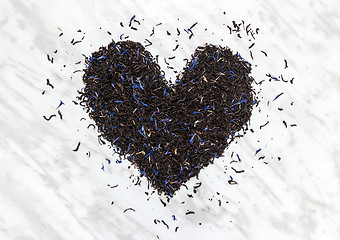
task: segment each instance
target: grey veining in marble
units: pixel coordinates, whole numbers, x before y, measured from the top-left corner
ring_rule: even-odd
[[[0,239],[158,239],[183,239],[193,237],[197,239],[340,239],[340,166],[339,161],[340,131],[339,127],[340,79],[339,61],[340,49],[340,4],[338,0],[317,1],[313,0],[293,1],[244,0],[236,1],[154,1],[150,0],[112,1],[73,0],[46,1],[0,0],[0,162]],[[207,42],[228,46],[250,60],[247,36],[241,39],[229,34],[228,26],[232,20],[247,22],[260,29],[253,48],[253,76],[258,81],[266,78],[265,74],[282,75],[287,79],[294,78],[294,84],[266,81],[261,87],[261,112],[256,108],[250,124],[255,131],[231,144],[224,156],[201,172],[199,180],[193,178],[188,184],[189,191],[183,187],[165,208],[156,194],[146,196],[147,183],[144,178],[140,187],[134,185],[138,171],[129,167],[127,160],[117,164],[110,148],[97,142],[97,132],[86,127],[91,121],[82,109],[72,103],[82,86],[81,73],[72,73],[85,66],[75,64],[100,46],[108,44],[111,39],[118,40],[121,34],[129,35],[131,40],[143,42],[146,37],[154,43],[149,49],[153,55],[160,54],[160,59],[176,55],[171,65],[179,70],[185,65],[183,58],[188,58],[196,47]],[[120,27],[121,20],[126,25],[134,14],[141,23],[137,31]],[[190,41],[182,29],[190,27],[196,20],[195,35]],[[159,61],[168,78],[174,80],[175,74],[167,69],[164,61]],[[192,193],[192,186],[199,182],[203,182],[193,199],[187,196]],[[66,104],[59,108],[64,116],[60,120],[56,109],[61,99]],[[230,164],[231,160],[237,160],[236,153],[230,158],[232,152],[238,153],[243,161]],[[149,37],[152,27],[159,23],[164,23],[155,28],[155,36]],[[49,122],[42,118],[52,114],[58,115]],[[230,168],[245,169],[245,173],[237,174]],[[83,42],[73,45],[71,39],[79,40],[85,35]],[[230,175],[239,185],[228,185]],[[181,46],[173,53],[176,38]],[[167,222],[169,229],[161,222],[154,224],[155,219]],[[54,63],[47,62],[47,54],[54,58]],[[50,80],[55,89],[46,85],[46,79]],[[81,144],[77,152],[72,151],[79,141]],[[180,36],[175,36],[177,27],[183,32]],[[281,92],[285,93],[273,102],[273,98]],[[258,130],[268,119],[270,124]],[[284,58],[288,63],[288,68],[284,69]],[[262,148],[258,155],[253,156],[258,148]],[[166,30],[173,32],[171,36],[166,36]],[[289,128],[284,127],[283,120],[287,122]],[[185,215],[188,210],[196,214]],[[110,165],[105,159],[112,159]],[[268,53],[266,58],[261,50]],[[79,121],[83,116],[87,120]]]

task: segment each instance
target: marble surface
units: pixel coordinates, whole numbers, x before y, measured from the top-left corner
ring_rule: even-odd
[[[339,127],[340,79],[339,61],[340,45],[340,3],[336,0],[270,1],[266,0],[214,1],[155,1],[148,0],[122,1],[65,0],[55,1],[1,0],[0,5],[0,130],[0,159],[2,167],[0,173],[0,239],[184,239],[188,238],[199,239],[340,239],[340,171],[339,161],[340,131]],[[82,88],[81,72],[72,73],[83,68],[83,64],[74,64],[100,47],[108,44],[111,39],[118,40],[123,33],[132,40],[144,42],[145,37],[154,43],[148,50],[161,59],[175,55],[172,66],[179,70],[184,66],[183,58],[189,57],[196,47],[207,42],[229,46],[254,64],[253,76],[258,81],[264,79],[259,96],[262,101],[259,108],[255,108],[251,123],[254,133],[248,132],[245,137],[231,144],[224,156],[200,173],[199,179],[193,179],[164,207],[157,194],[147,196],[145,192],[151,192],[144,177],[139,185],[135,185],[139,171],[129,167],[128,161],[117,164],[111,148],[98,143],[96,130],[86,128],[91,121],[81,107],[73,105],[78,90]],[[230,34],[227,27],[233,20],[246,23],[260,30],[252,49],[254,60],[250,58],[248,47],[251,43],[243,31],[242,39]],[[137,31],[119,26],[121,20],[126,26],[133,14],[141,23]],[[294,78],[294,84],[268,81],[267,73],[287,79]],[[194,37],[190,40],[183,30],[196,22]],[[168,79],[176,76],[160,61]],[[55,110],[61,99],[65,104],[59,108],[63,115],[62,121]],[[80,40],[85,32],[85,39],[80,43],[72,46],[71,39]],[[149,37],[152,27],[159,23],[163,24],[155,28],[155,36]],[[199,182],[203,183],[194,195],[192,187]],[[48,122],[43,117],[52,114],[58,115]],[[230,175],[239,185],[228,185]],[[172,52],[177,40],[180,45],[178,51]],[[53,64],[47,60],[47,54],[54,58]],[[182,31],[180,37],[176,36],[176,27]],[[55,89],[45,84],[48,78]],[[282,96],[273,102],[274,97],[282,92]],[[284,70],[284,58],[288,63],[288,68]],[[72,150],[81,142],[78,152]],[[246,172],[237,174],[232,168]],[[289,124],[287,128],[282,124],[283,119]],[[230,162],[237,159],[236,152],[242,161]],[[255,150],[263,148],[255,157]],[[259,129],[268,120],[268,125]],[[196,213],[187,215],[188,210]],[[261,50],[268,53],[266,58]],[[172,33],[169,37],[166,30]]]

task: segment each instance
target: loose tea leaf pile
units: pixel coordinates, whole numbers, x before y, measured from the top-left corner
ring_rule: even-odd
[[[177,77],[176,85],[169,85],[165,79],[164,73],[151,55],[140,43],[129,41],[112,42],[106,47],[102,47],[86,59],[87,67],[84,71],[83,79],[85,86],[79,98],[81,103],[95,122],[102,137],[116,147],[118,154],[136,165],[142,175],[146,176],[151,185],[161,193],[171,196],[187,181],[198,174],[200,170],[207,166],[220,156],[241,130],[247,130],[247,124],[250,118],[254,102],[254,92],[252,88],[251,65],[238,54],[233,54],[229,48],[211,45],[198,47],[182,71]]]

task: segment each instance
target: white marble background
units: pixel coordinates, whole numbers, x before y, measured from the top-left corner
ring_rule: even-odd
[[[340,239],[340,178],[339,161],[340,131],[339,127],[340,79],[339,61],[340,45],[340,2],[336,0],[271,1],[267,0],[211,1],[127,1],[64,0],[56,1],[0,0],[0,162],[0,239],[158,239],[330,239]],[[145,178],[140,187],[133,184],[138,174],[137,169],[128,169],[128,161],[117,164],[110,148],[98,144],[96,131],[86,128],[91,121],[80,107],[72,103],[82,85],[81,73],[71,74],[84,66],[73,64],[101,46],[108,44],[111,39],[118,40],[121,34],[129,35],[131,40],[143,42],[146,37],[154,43],[149,49],[154,55],[159,54],[161,58],[177,55],[170,63],[179,70],[184,66],[182,58],[189,57],[196,47],[206,42],[229,46],[249,60],[248,39],[229,35],[226,25],[230,25],[232,20],[243,21],[261,29],[253,48],[255,80],[267,79],[264,74],[270,73],[276,76],[282,73],[287,79],[294,77],[294,85],[265,81],[260,96],[262,101],[261,112],[255,109],[251,124],[255,131],[231,145],[224,156],[203,171],[199,180],[193,179],[188,183],[189,190],[182,188],[165,208],[156,194],[148,196]],[[134,14],[141,24],[136,31],[120,27],[119,22],[126,24]],[[63,116],[62,120],[57,117],[48,122],[42,118],[56,113],[60,99],[66,104],[60,107]],[[191,41],[183,30],[197,21]],[[242,162],[230,164],[232,151],[240,155]],[[199,182],[203,183],[192,199],[186,194],[192,194],[192,186]],[[267,106],[266,102],[281,92],[285,94]],[[84,34],[84,42],[74,45],[69,42],[73,39],[79,40]],[[152,27],[161,22],[153,37],[149,37]],[[229,175],[237,181],[239,185],[228,185]],[[180,48],[174,53],[175,39],[179,39]],[[237,174],[230,168],[245,169],[245,173]],[[282,121],[299,126],[285,128]],[[175,35],[177,26],[183,32],[179,38]],[[164,220],[169,229],[162,223],[155,224],[154,219]],[[54,58],[53,64],[47,61],[46,53]],[[259,126],[268,120],[269,124],[260,131]],[[283,59],[287,59],[289,68],[284,70]],[[46,85],[46,78],[54,85],[54,89]],[[168,78],[174,78],[174,73],[166,71]],[[78,152],[71,151],[81,142]],[[189,210],[196,213],[191,215],[184,214]],[[167,37],[166,29],[174,34]],[[257,148],[263,149],[254,157]],[[269,53],[267,59],[261,52]],[[112,159],[109,165],[105,158]],[[88,120],[79,121],[83,116]],[[164,70],[166,65],[160,61]],[[128,208],[136,209],[124,212]]]

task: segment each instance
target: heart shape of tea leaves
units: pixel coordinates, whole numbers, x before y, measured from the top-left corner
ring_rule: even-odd
[[[139,42],[125,41],[116,42],[112,41],[107,47],[102,47],[85,60],[88,68],[84,69],[83,81],[85,85],[79,97],[81,104],[87,111],[96,124],[100,135],[114,146],[119,155],[129,160],[138,168],[142,176],[146,176],[151,185],[161,193],[171,196],[187,181],[194,176],[220,156],[241,130],[246,131],[253,107],[254,97],[254,92],[252,88],[251,65],[237,54],[233,54],[229,48],[208,44],[198,47],[182,71],[177,77],[176,84],[171,85],[165,80],[164,73],[151,55]]]

